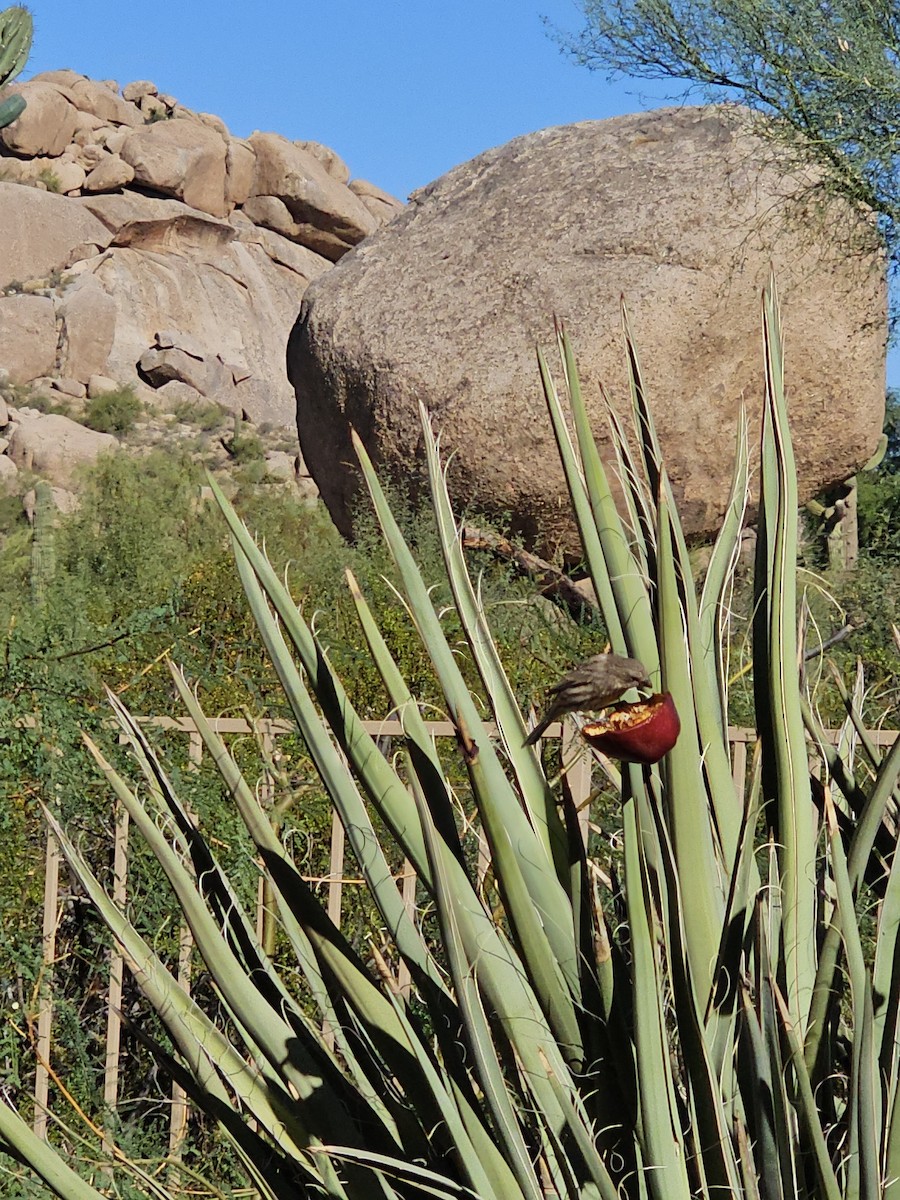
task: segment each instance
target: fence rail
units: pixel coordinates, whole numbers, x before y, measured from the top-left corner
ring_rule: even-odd
[[[55,837],[47,833],[42,937],[43,985],[40,996],[37,1027],[34,1132],[46,1138],[52,1070],[53,974],[56,957],[56,934],[60,918],[60,852]],[[594,765],[606,761],[589,751],[572,721],[552,724],[544,734],[546,740],[561,740],[567,786],[578,815],[585,845],[591,829],[589,800],[592,794]],[[118,1096],[121,1046],[121,1006],[124,971],[123,958],[114,947],[110,957],[103,1097],[108,1110],[115,1110]],[[362,882],[345,874],[345,832],[335,811],[332,820],[329,873],[324,877],[307,877],[308,882],[327,884],[326,909],[332,920],[340,926],[344,886]],[[263,719],[253,723],[241,719],[223,718],[209,720],[213,729],[221,735],[258,735],[265,756],[271,759],[277,737],[297,731],[293,722]],[[116,812],[112,898],[121,907],[127,901],[128,814],[120,807]],[[189,737],[188,758],[195,765],[202,763],[203,745],[200,733],[190,717],[137,717],[141,725],[181,733]],[[744,795],[749,748],[756,742],[755,730],[731,726],[729,730],[732,770],[737,795]],[[177,1158],[187,1129],[190,1105],[177,1083],[172,1088],[169,1147],[172,1158]],[[191,974],[192,938],[186,926],[181,926],[177,978],[189,990]],[[416,875],[408,859],[396,876],[407,911],[414,916]],[[399,736],[404,732],[399,718],[363,722],[367,733],[377,738]],[[379,965],[398,994],[407,994],[411,984],[408,968],[401,962],[395,977],[383,961]],[[264,941],[269,904],[261,874],[257,905],[257,934]],[[490,853],[484,834],[479,832],[477,874],[482,882],[490,866]],[[867,735],[878,749],[888,749],[899,735],[897,730],[874,730]],[[455,738],[456,730],[450,721],[426,722],[432,736]],[[261,788],[262,798],[274,796],[274,779],[264,770]],[[840,732],[827,730],[828,739],[836,745]],[[486,731],[493,736],[497,728],[486,723]]]

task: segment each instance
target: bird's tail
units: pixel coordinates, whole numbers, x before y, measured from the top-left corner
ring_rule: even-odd
[[[541,720],[529,734],[522,745],[526,746],[535,745],[552,722],[555,717],[547,716]]]

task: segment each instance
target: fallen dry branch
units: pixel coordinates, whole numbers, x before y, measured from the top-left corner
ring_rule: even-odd
[[[508,539],[473,526],[463,526],[462,541],[464,548],[475,550],[487,550],[503,560],[512,562],[518,570],[538,583],[542,596],[555,598],[565,605],[574,619],[583,619],[584,611],[597,612],[599,608],[589,581],[577,582],[558,568],[534,554],[512,544]]]

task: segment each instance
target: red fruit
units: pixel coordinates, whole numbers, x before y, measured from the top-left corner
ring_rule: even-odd
[[[620,704],[597,720],[585,725],[581,733],[591,746],[610,756],[625,762],[648,764],[656,763],[674,746],[680,731],[680,720],[670,693],[665,692],[634,703]]]

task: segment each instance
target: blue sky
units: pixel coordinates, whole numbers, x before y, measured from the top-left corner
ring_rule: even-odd
[[[551,125],[656,107],[668,98],[665,86],[636,80],[613,83],[574,64],[550,37],[547,26],[574,33],[581,25],[581,11],[574,0],[293,0],[272,0],[266,5],[226,6],[201,0],[113,3],[106,0],[30,0],[35,22],[35,43],[25,76],[66,66],[95,78],[115,78],[120,84],[147,78],[191,108],[218,114],[238,137],[259,129],[326,143],[346,160],[353,176],[366,178],[402,198],[460,162],[520,134]],[[892,352],[889,370],[891,384],[900,387],[900,353]]]

